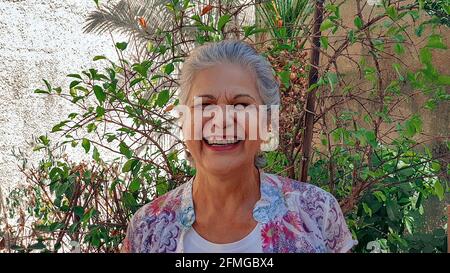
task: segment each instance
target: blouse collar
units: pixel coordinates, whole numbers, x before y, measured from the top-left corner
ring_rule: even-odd
[[[267,223],[280,217],[284,216],[287,212],[287,208],[280,181],[259,169],[260,177],[260,192],[261,196],[259,200],[257,201],[253,210],[253,218],[258,222],[263,223]],[[178,220],[182,227],[189,229],[195,221],[195,215],[192,194],[192,185],[194,177],[192,177],[186,184],[181,193],[181,209]]]

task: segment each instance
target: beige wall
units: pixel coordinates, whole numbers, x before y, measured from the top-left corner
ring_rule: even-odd
[[[104,54],[114,59],[115,55],[114,47],[109,35],[102,36],[82,33],[82,27],[87,14],[96,7],[92,0],[0,0],[0,88],[1,92],[0,101],[0,186],[5,189],[24,180],[17,168],[18,163],[12,155],[12,148],[19,148],[31,154],[31,147],[27,144],[31,139],[32,134],[38,136],[50,131],[51,127],[67,115],[70,106],[61,100],[32,93],[35,89],[44,87],[43,79],[49,80],[54,87],[61,86],[67,89],[70,81],[65,75],[72,73],[78,73],[84,69],[99,66],[91,60],[96,55]],[[80,158],[84,157],[79,148],[70,155]],[[34,155],[30,160],[35,162],[39,158]]]

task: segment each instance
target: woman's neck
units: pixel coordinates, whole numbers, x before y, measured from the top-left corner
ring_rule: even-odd
[[[194,203],[200,205],[202,210],[217,213],[218,209],[222,213],[233,213],[243,209],[246,210],[252,210],[254,205],[260,198],[260,176],[259,171],[255,166],[249,167],[246,166],[242,168],[226,174],[213,174],[200,169],[197,170],[193,185],[193,195]]]

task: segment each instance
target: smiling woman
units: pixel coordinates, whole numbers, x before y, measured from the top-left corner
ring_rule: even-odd
[[[263,172],[260,152],[266,138],[259,128],[269,120],[259,117],[257,122],[252,122],[252,114],[247,113],[242,120],[234,115],[236,108],[263,109],[258,107],[278,105],[280,100],[278,86],[269,63],[250,46],[242,41],[229,40],[205,45],[195,49],[186,61],[182,71],[180,101],[192,111],[199,109],[205,112],[211,111],[211,115],[203,114],[199,120],[193,115],[183,121],[183,132],[186,145],[196,169],[196,175],[188,182],[141,208],[130,221],[122,252],[271,252],[348,252],[356,242],[352,238],[336,199],[330,194],[315,186]],[[258,117],[265,113],[255,110]],[[256,138],[250,134],[256,130]]]

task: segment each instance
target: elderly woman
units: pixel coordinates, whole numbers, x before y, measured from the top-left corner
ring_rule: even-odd
[[[315,186],[264,172],[261,168],[260,146],[264,145],[261,135],[251,140],[248,129],[256,124],[238,124],[236,119],[225,117],[223,121],[210,123],[217,115],[200,118],[201,130],[207,124],[218,129],[232,125],[242,129],[243,136],[224,134],[204,134],[199,138],[191,137],[195,130],[184,133],[186,146],[195,165],[196,173],[191,180],[141,208],[132,218],[122,248],[122,252],[186,252],[268,253],[285,252],[348,252],[356,242],[352,238],[338,203],[331,194]],[[249,45],[240,41],[230,40],[203,45],[195,49],[186,61],[182,69],[180,103],[189,106],[191,110],[213,106],[223,109],[229,105],[242,107],[263,105],[270,106],[279,104],[279,90],[270,64]],[[194,104],[194,97],[201,102]]]

